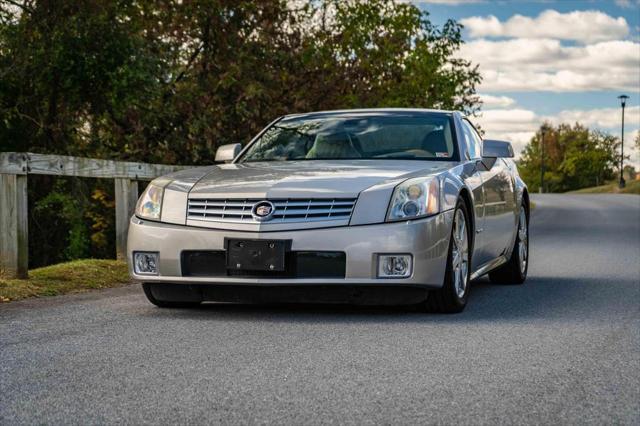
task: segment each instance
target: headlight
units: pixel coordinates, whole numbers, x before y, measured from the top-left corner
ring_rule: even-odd
[[[147,187],[137,203],[136,210],[136,215],[141,218],[153,220],[160,220],[162,204],[163,194],[164,189],[161,187],[150,183]]]
[[[390,221],[397,220],[403,220],[437,214],[439,211],[439,179],[434,176],[426,178],[420,178],[410,179],[402,183],[396,187],[392,198],[389,211],[386,219]]]

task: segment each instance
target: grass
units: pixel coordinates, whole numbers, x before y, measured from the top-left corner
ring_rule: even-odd
[[[78,260],[30,270],[28,279],[8,279],[0,277],[0,302],[7,302],[32,297],[54,296],[63,294],[83,292],[92,289],[97,289],[121,286],[130,282],[127,266],[125,262],[114,260],[89,259],[87,260]]]
[[[616,182],[611,183],[604,185],[594,187],[586,188],[574,191],[568,192],[575,194],[584,194],[607,193],[640,194],[640,180],[635,180],[631,181],[627,181],[625,188],[622,189],[618,188],[618,183]]]

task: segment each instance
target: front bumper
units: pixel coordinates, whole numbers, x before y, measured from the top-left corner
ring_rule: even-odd
[[[258,285],[403,285],[439,288],[443,283],[453,214],[452,210],[424,219],[391,223],[306,230],[267,232],[246,232],[184,226],[140,220],[134,216],[131,220],[128,237],[128,257],[131,276],[136,280],[152,283]],[[181,264],[181,251],[186,250],[224,250],[224,237],[242,239],[286,239],[292,241],[291,251],[343,251],[346,255],[345,278],[256,278],[232,276],[226,277],[182,277]],[[377,254],[410,254],[414,257],[412,275],[406,278],[376,278]],[[132,268],[132,255],[133,251],[146,251],[159,252],[159,275],[136,275]]]

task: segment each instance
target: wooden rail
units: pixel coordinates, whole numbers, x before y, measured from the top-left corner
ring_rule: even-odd
[[[129,221],[134,211],[138,196],[138,181],[148,181],[160,176],[185,168],[181,166],[139,163],[65,156],[28,153],[0,152],[0,275],[11,277],[28,278],[28,223],[27,178],[28,174],[101,178],[111,178],[115,180],[116,224],[116,249],[118,258],[126,258],[126,243]]]

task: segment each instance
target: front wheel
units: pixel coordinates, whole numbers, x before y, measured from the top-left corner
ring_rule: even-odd
[[[470,262],[470,235],[469,216],[466,204],[459,198],[455,209],[448,254],[444,283],[442,288],[429,292],[426,303],[427,310],[432,312],[449,313],[459,313],[465,308],[469,294]]]
[[[489,273],[489,278],[492,283],[505,284],[510,284],[514,285],[521,284],[526,280],[529,263],[529,241],[527,213],[523,204],[520,209],[517,233],[511,256],[508,262],[497,269]]]

